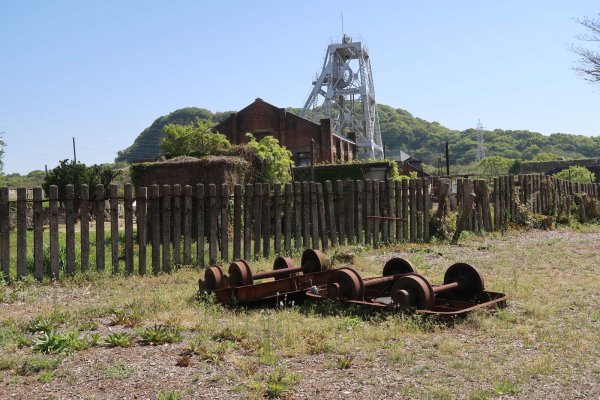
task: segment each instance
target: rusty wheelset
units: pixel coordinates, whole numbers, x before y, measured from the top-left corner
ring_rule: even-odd
[[[356,300],[363,299],[367,291],[376,292],[382,294],[389,290],[392,284],[401,276],[406,274],[415,272],[413,265],[407,260],[400,258],[392,258],[384,265],[382,277],[374,278],[363,280],[359,274],[352,268],[343,268],[335,271],[330,277],[327,283],[327,297],[333,300],[343,299],[350,300]]]

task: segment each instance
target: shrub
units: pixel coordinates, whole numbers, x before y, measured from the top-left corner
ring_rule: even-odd
[[[273,182],[288,183],[292,180],[290,169],[294,164],[292,157],[292,153],[284,147],[280,145],[277,139],[271,136],[266,136],[258,141],[250,132],[246,134],[250,140],[247,146],[255,150],[260,158],[263,160],[263,167],[259,177],[266,182]]]
[[[594,173],[589,170],[585,167],[579,166],[570,166],[570,167],[559,172],[553,175],[560,179],[567,180],[571,181],[575,183],[589,183],[594,182],[596,178]]]

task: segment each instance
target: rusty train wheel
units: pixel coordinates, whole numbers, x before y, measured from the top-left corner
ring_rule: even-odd
[[[459,287],[451,292],[454,297],[465,300],[475,297],[484,291],[484,279],[481,273],[474,267],[465,263],[455,263],[448,268],[444,276],[444,284],[457,282]]]
[[[411,262],[405,259],[398,257],[394,257],[387,261],[384,266],[383,271],[383,276],[389,276],[402,274],[413,273],[415,272],[415,269]]]
[[[231,263],[228,270],[229,280],[229,285],[232,287],[237,287],[251,285],[253,284],[253,279],[251,270],[248,264],[245,260],[240,259],[240,260]]]
[[[364,282],[358,273],[354,270],[350,268],[343,268],[334,272],[329,278],[327,283],[328,295],[329,298],[335,300],[341,299],[342,300],[360,300],[364,298],[365,292]]]
[[[409,275],[403,276],[396,280],[392,289],[392,299],[394,303],[406,308],[427,309],[434,308],[435,300],[433,289],[427,280],[421,276],[416,274]]]
[[[314,249],[306,249],[303,253],[301,259],[301,264],[302,272],[306,274],[318,272],[329,269],[331,266],[331,261],[329,257],[325,254],[318,250]]]
[[[225,286],[225,279],[223,271],[220,267],[215,265],[208,268],[205,272],[203,285],[203,289],[207,291],[213,291],[221,289]]]

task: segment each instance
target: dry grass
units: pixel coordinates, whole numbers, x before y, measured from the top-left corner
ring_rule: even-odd
[[[460,246],[403,244],[378,250],[352,249],[356,254],[355,267],[366,276],[379,275],[384,262],[392,256],[406,257],[435,284],[441,281],[446,268],[454,262],[466,261],[482,269],[488,289],[509,293],[509,307],[495,314],[479,313],[460,323],[449,325],[408,315],[375,315],[344,308],[285,305],[282,309],[228,309],[208,300],[199,302],[194,299],[199,272],[184,268],[170,275],[128,278],[97,276],[68,280],[52,286],[27,282],[0,288],[0,398],[33,398],[89,398],[196,398],[257,398],[281,396],[295,398],[514,398],[596,398],[600,396],[600,253],[598,249],[600,226],[578,228],[465,237]],[[87,345],[73,354],[42,354],[35,351],[36,329],[47,329],[62,333],[77,332]],[[139,339],[145,329],[161,326],[180,333],[183,341],[145,347]],[[105,338],[119,331],[137,339],[131,347],[106,347]],[[252,263],[254,271],[270,269],[270,261]]]

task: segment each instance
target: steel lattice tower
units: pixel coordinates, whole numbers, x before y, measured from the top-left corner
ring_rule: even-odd
[[[341,43],[332,44],[328,46],[323,64],[322,71],[313,84],[312,90],[303,108],[301,116],[317,122],[321,118],[330,118],[333,131],[340,136],[347,137],[349,132],[356,132],[357,158],[384,158],[383,149],[369,55],[366,46],[360,42],[353,42],[349,36],[344,35]]]
[[[477,129],[476,127],[477,135],[477,149],[476,158],[477,162],[479,162],[486,158],[485,151],[484,141],[483,134],[483,125],[482,125],[480,120],[478,120]]]

